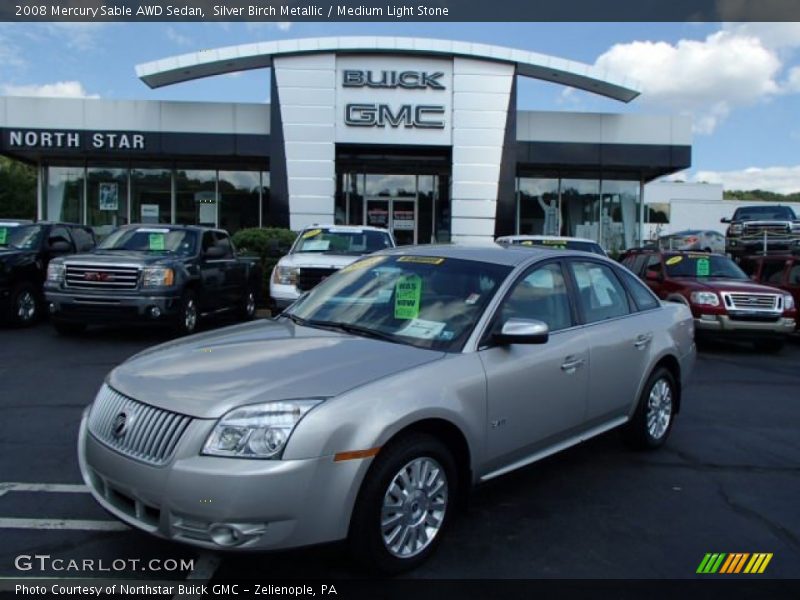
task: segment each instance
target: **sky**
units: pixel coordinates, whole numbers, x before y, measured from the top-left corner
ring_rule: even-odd
[[[134,65],[197,50],[269,40],[342,35],[385,35],[427,37],[487,43],[534,51],[592,65],[638,82],[642,96],[627,104],[558,85],[521,78],[518,82],[519,109],[650,114],[657,115],[684,114],[693,117],[693,167],[669,179],[722,183],[726,189],[763,189],[783,193],[800,192],[800,23],[295,23],[171,23],[0,23],[0,95],[83,97],[115,99],[269,102],[269,70],[257,70],[204,79],[152,90],[135,77]]]

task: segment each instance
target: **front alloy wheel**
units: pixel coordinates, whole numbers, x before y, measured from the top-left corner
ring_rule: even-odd
[[[654,449],[662,445],[666,440],[671,430],[674,421],[677,399],[678,388],[675,379],[670,371],[663,367],[659,367],[650,376],[645,385],[633,416],[623,429],[625,440],[633,447],[637,449]]]
[[[21,326],[27,326],[32,324],[38,319],[38,302],[35,290],[31,284],[23,283],[16,287],[12,293],[11,310],[11,320],[14,325]]]
[[[671,421],[672,413],[672,390],[669,384],[665,378],[658,379],[651,389],[648,399],[646,418],[647,422],[648,433],[653,440],[660,440],[665,434]]]

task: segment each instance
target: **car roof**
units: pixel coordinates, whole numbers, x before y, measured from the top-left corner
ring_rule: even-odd
[[[215,231],[222,232],[227,234],[228,232],[220,228],[207,226],[183,224],[147,223],[132,223],[119,227],[119,229],[146,228],[155,229],[186,230],[202,232],[207,231]]]
[[[301,229],[300,231],[304,231],[316,229],[336,229],[344,232],[351,231],[375,231],[383,233],[388,233],[388,229],[367,225],[318,224],[312,224],[314,225],[309,225]]]
[[[539,257],[544,258],[551,258],[555,255],[574,256],[585,258],[589,256],[604,258],[599,255],[589,254],[585,252],[569,250],[556,250],[544,248],[512,246],[496,244],[440,244],[434,245],[401,246],[393,249],[382,250],[379,254],[398,255],[429,256],[468,260],[491,263],[513,267]]]
[[[526,241],[524,240],[537,241],[571,241],[595,244],[599,245],[598,241],[585,238],[566,236],[540,235],[511,235],[507,236],[502,236],[497,238],[497,241],[504,240],[519,240]]]

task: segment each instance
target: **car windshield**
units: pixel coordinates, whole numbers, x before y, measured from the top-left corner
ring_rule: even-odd
[[[562,249],[575,250],[593,253],[606,256],[599,244],[586,241],[549,239],[523,239],[521,240],[512,240],[512,243],[516,245],[542,247],[554,249]]]
[[[669,277],[696,278],[720,278],[742,280],[748,280],[747,275],[730,259],[723,256],[704,253],[697,254],[683,254],[664,257],[667,271]]]
[[[43,232],[43,227],[39,225],[27,225],[19,226],[14,224],[4,223],[0,223],[0,247],[5,247],[28,250],[40,248]]]
[[[358,255],[368,254],[394,246],[387,232],[346,228],[315,228],[304,231],[300,236],[292,252],[309,252],[333,254]]]
[[[734,220],[794,220],[796,217],[791,207],[785,206],[765,206],[763,207],[749,207],[737,209],[734,216]]]
[[[419,347],[450,352],[460,351],[488,303],[510,271],[511,267],[475,261],[429,256],[370,256],[346,267],[327,279],[285,312],[284,316],[302,325],[340,330],[355,334]]]
[[[172,253],[182,255],[191,255],[195,253],[197,242],[197,234],[193,231],[180,229],[136,227],[115,230],[98,245],[99,250],[120,250],[144,252]]]

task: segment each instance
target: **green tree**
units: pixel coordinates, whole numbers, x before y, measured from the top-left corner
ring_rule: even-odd
[[[32,219],[36,218],[36,169],[31,166],[9,158],[0,156],[0,218],[11,218]]]

